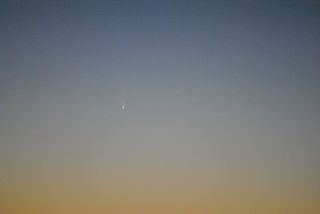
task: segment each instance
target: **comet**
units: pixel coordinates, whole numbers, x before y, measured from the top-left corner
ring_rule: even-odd
[[[124,97],[122,97],[121,104],[121,109],[124,110],[125,110],[126,106],[126,101]]]

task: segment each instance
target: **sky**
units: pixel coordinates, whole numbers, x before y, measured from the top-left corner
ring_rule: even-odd
[[[320,212],[320,83],[320,2],[316,0],[224,0],[180,0],[143,0],[131,1],[73,0],[39,1],[0,1],[0,213],[119,213],[176,213],[252,213],[299,214]]]

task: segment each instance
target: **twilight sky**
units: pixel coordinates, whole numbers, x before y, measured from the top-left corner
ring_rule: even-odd
[[[0,213],[91,213],[92,207],[99,213],[236,213],[278,213],[319,213],[320,184],[320,2],[316,0],[247,0],[177,1],[161,0],[113,1],[85,0],[28,1],[0,1],[0,190]]]

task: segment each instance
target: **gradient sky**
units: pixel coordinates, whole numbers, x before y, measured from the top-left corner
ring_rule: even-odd
[[[98,213],[214,213],[248,213],[248,209],[256,213],[316,213],[320,211],[320,83],[320,1],[308,0],[178,1],[101,1],[96,0],[88,1],[15,1],[0,1],[0,190],[0,213],[37,213],[37,208],[52,210],[52,201],[69,201],[70,211],[66,208],[52,213],[79,213],[94,206]],[[65,200],[52,189],[74,188],[70,198],[83,193],[83,197]],[[29,201],[30,191],[36,199]],[[37,200],[45,197],[44,191],[50,199]]]

